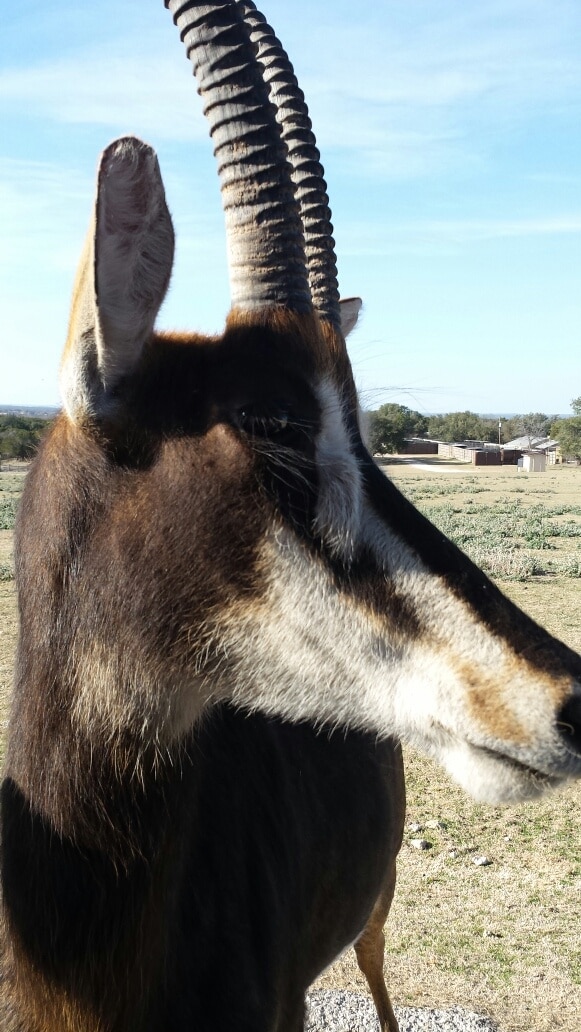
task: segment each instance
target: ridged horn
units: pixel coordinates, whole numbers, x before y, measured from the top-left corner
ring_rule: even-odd
[[[305,265],[303,231],[284,142],[249,36],[242,12],[235,3],[222,0],[204,4],[194,0],[165,0],[191,60],[209,124],[219,171],[226,225],[232,305],[248,310],[271,305],[283,305],[300,312],[311,311],[312,305]]]
[[[335,246],[326,182],[306,102],[287,54],[273,30],[251,0],[239,0],[238,4],[249,30],[250,39],[256,48],[258,58],[264,69],[264,78],[270,90],[270,96],[276,108],[283,139],[286,143],[303,224],[307,269],[313,304],[318,314],[339,329],[341,325]]]

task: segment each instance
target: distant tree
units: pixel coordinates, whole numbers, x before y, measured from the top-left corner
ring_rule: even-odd
[[[581,396],[578,397],[571,400],[571,407],[576,417],[577,416],[581,416]]]
[[[496,420],[486,420],[475,413],[467,410],[460,412],[455,412],[433,416],[429,418],[428,430],[430,436],[448,442],[461,442],[470,440],[488,442],[497,440],[498,428]]]
[[[11,415],[0,415],[0,457],[4,459],[29,459],[35,454],[42,436],[50,421],[34,417]]]
[[[388,403],[383,405],[376,411],[369,413],[368,434],[370,450],[374,454],[384,454],[397,452],[403,449],[406,438],[411,437],[422,436],[427,432],[428,420],[418,412],[394,403]]]
[[[9,413],[0,414],[0,433],[6,430],[26,430],[42,432],[48,426],[52,419]]]
[[[555,416],[548,416],[543,412],[527,412],[523,415],[514,417],[513,422],[518,428],[517,437],[528,438],[528,447],[530,448],[533,438],[548,438],[551,428],[551,423],[554,423]]]
[[[26,459],[33,456],[38,445],[38,439],[31,431],[19,430],[12,430],[4,432],[0,437],[0,452],[4,458]]]
[[[501,431],[502,437],[502,442],[505,443],[510,441],[520,436],[519,429],[519,425],[517,421],[518,417],[515,418],[511,417],[502,420],[502,427]]]
[[[558,441],[563,456],[567,458],[572,458],[581,459],[581,413],[571,418],[555,421],[550,428],[550,433],[551,437]]]

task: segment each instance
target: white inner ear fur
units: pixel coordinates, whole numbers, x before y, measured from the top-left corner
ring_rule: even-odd
[[[349,335],[356,325],[363,303],[361,298],[357,297],[353,297],[340,300],[340,312],[342,333],[345,338]]]
[[[361,519],[362,487],[359,466],[352,451],[350,438],[344,422],[342,409],[337,389],[331,381],[325,380],[320,384],[317,393],[321,409],[321,428],[316,445],[317,466],[319,475],[319,492],[314,531],[320,535],[333,553],[349,561],[359,535]]]

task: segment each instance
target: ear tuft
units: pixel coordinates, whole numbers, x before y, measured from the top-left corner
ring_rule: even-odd
[[[174,235],[156,154],[151,147],[135,137],[125,137],[115,141],[104,151],[99,165],[94,215],[76,280],[67,342],[61,370],[61,383],[65,408],[74,421],[103,410],[120,379],[131,374],[139,361],[144,345],[151,335],[156,317],[168,287],[173,261]]]
[[[361,298],[353,297],[354,298],[341,299],[340,304],[341,326],[344,338],[348,336],[354,328],[357,322],[363,303]]]

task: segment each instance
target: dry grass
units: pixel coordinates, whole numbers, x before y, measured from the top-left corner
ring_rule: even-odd
[[[24,481],[24,473],[9,473],[1,472],[0,477],[0,697],[0,734],[5,728],[11,684],[17,633],[17,610],[13,576],[12,549],[13,535],[12,530],[2,528],[11,525],[14,507],[19,497]]]
[[[578,783],[537,803],[497,809],[473,804],[434,763],[406,750],[408,822],[424,825],[422,836],[432,843],[430,851],[420,852],[408,844],[417,834],[409,831],[401,853],[396,897],[387,927],[386,970],[394,1001],[403,1005],[446,1006],[456,1004],[495,1016],[504,1032],[576,1032],[581,1026],[581,787]],[[515,469],[456,467],[455,472],[443,473],[441,463],[425,463],[431,471],[396,462],[386,465],[386,472],[421,509],[437,519],[439,509],[453,504],[461,514],[472,509],[478,525],[478,512],[486,508],[482,523],[493,508],[517,497],[525,508],[569,506],[580,511],[565,517],[581,525],[581,468],[559,468],[544,474],[518,475]],[[581,652],[581,579],[547,574],[522,581],[501,580],[502,589],[532,616]],[[320,981],[323,986],[365,986],[351,950]],[[556,552],[564,546],[581,557],[580,537],[556,539]],[[484,868],[474,865],[475,855],[485,855],[493,862]],[[444,823],[445,828],[425,828],[426,821]],[[515,542],[504,539],[504,549]]]
[[[579,934],[581,891],[581,857],[579,845],[579,810],[581,791],[577,784],[538,803],[503,809],[473,805],[436,766],[408,750],[406,756],[408,795],[408,822],[424,824],[422,835],[432,843],[432,849],[421,853],[409,844],[415,835],[409,828],[399,861],[398,888],[387,928],[386,972],[394,1001],[405,1005],[446,1006],[456,1004],[496,1017],[504,1032],[572,1032],[581,1026],[581,944]],[[321,980],[324,986],[364,985],[350,950]],[[488,867],[475,866],[474,857],[484,855],[492,862]],[[425,826],[436,821],[444,827],[435,829]]]
[[[429,851],[419,852],[410,845],[411,830],[401,852],[397,893],[387,929],[386,969],[394,1001],[398,1004],[440,1006],[458,1004],[496,1017],[504,1032],[576,1032],[581,1026],[581,854],[580,836],[581,786],[573,786],[538,803],[501,809],[472,804],[438,767],[407,750],[408,821],[424,825],[423,836],[433,844]],[[441,463],[431,462],[427,471],[399,463],[388,464],[387,472],[420,508],[438,518],[438,509],[452,505],[460,516],[473,509],[477,525],[479,508],[488,520],[492,509],[518,497],[523,507],[579,508],[581,501],[581,469],[559,469],[536,475],[517,474],[515,469],[456,467],[460,472],[440,473]],[[502,589],[538,620],[576,649],[581,650],[581,579],[550,573],[520,581],[502,580]],[[8,697],[16,636],[16,608],[13,580],[0,580],[0,692],[3,708]],[[366,989],[350,951],[320,979],[320,985]],[[547,555],[566,551],[581,556],[579,537],[557,537]],[[0,566],[10,564],[12,533],[0,530]],[[581,523],[581,510],[550,519]],[[493,862],[478,868],[473,861],[476,854],[484,854]],[[518,551],[536,552],[521,540]],[[441,823],[442,827],[425,827],[427,821]],[[8,485],[0,473],[0,490]],[[20,485],[13,481],[9,486],[17,492]],[[503,548],[516,542],[504,539]]]

